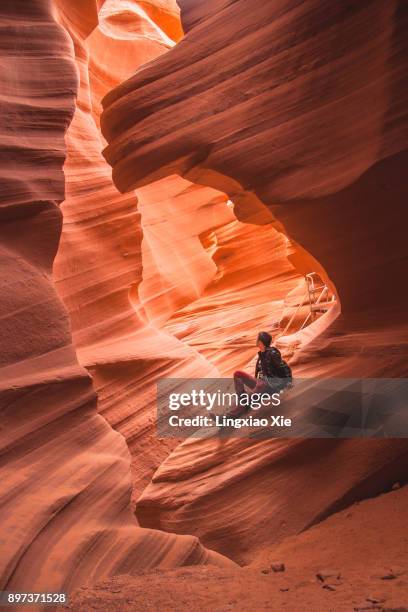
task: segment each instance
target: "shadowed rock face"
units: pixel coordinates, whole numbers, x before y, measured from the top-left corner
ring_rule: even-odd
[[[175,173],[197,183],[206,184],[226,192],[235,202],[238,219],[261,224],[277,220],[288,234],[320,263],[334,284],[341,300],[342,315],[297,357],[295,374],[311,376],[406,376],[407,328],[404,319],[408,302],[408,290],[402,281],[406,276],[406,226],[407,96],[406,2],[379,0],[367,3],[319,0],[270,2],[214,0],[204,3],[180,0],[186,37],[173,49],[108,94],[103,101],[102,130],[109,143],[104,155],[112,166],[114,182],[123,192]],[[160,468],[139,501],[137,514],[142,524],[188,533],[194,530],[219,550],[230,550],[237,558],[317,521],[323,514],[390,485],[407,465],[406,441],[306,441],[300,444],[269,441],[261,444],[207,441],[183,442]],[[278,516],[279,528],[266,530],[262,527],[273,524]]]
[[[210,597],[213,610],[227,610],[233,608],[234,612],[247,612],[251,610],[301,610],[349,612],[355,608],[376,610],[373,600],[387,602],[377,605],[377,609],[402,611],[407,604],[404,586],[407,553],[405,540],[400,535],[406,531],[406,515],[408,503],[408,487],[399,490],[363,502],[333,516],[296,537],[288,538],[278,546],[264,550],[252,566],[230,570],[208,567],[181,568],[166,572],[156,570],[135,577],[123,576],[101,582],[97,585],[84,587],[72,596],[70,608],[75,611],[125,609],[131,600],[135,609],[143,609],[147,600],[154,609],[176,610],[180,612],[208,612]],[[273,572],[270,565],[277,566],[277,559],[285,561],[286,571]],[[392,580],[380,580],[383,575],[394,576]],[[325,586],[318,577],[325,580]]]
[[[51,271],[61,232],[62,216],[58,206],[64,198],[63,164],[66,154],[64,136],[74,114],[78,83],[74,47],[83,61],[85,53],[79,42],[97,26],[97,8],[94,0],[51,3],[47,0],[9,0],[1,4],[0,73],[1,88],[0,115],[0,331],[1,493],[1,529],[0,584],[2,589],[33,591],[69,590],[87,581],[114,573],[133,572],[141,568],[213,562],[230,565],[229,561],[205,549],[195,537],[182,537],[138,528],[130,510],[130,459],[125,442],[96,411],[97,398],[89,374],[78,362],[67,313],[54,288]],[[129,199],[117,194],[125,210]]]

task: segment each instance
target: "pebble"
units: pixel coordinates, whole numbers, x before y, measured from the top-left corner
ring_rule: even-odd
[[[392,580],[397,578],[397,575],[393,572],[391,571],[381,576],[381,579],[384,580]]]
[[[371,596],[366,598],[367,601],[374,604],[379,604],[385,602],[385,598],[380,598]]]
[[[325,582],[327,579],[332,578],[339,580],[340,578],[340,572],[333,570],[322,570],[317,573],[316,576],[321,582]]]
[[[280,562],[278,563],[276,562],[271,564],[271,568],[273,571],[274,572],[284,572],[286,568],[285,569],[285,564]]]

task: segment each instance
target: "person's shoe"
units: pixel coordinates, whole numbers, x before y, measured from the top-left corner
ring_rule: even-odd
[[[226,413],[225,417],[226,416],[228,418],[232,418],[234,419],[239,417],[243,415],[244,413],[245,412],[241,409],[237,410],[238,409],[235,409],[230,412]]]
[[[248,394],[244,393],[241,393],[238,399],[238,403],[235,408],[225,415],[228,417],[233,418],[237,418],[243,415],[247,412],[249,411],[250,407],[249,398]],[[242,403],[241,403],[243,399],[246,399],[243,406]]]

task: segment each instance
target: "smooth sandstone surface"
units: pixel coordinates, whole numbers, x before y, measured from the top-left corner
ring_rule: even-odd
[[[407,159],[407,94],[406,3],[378,1],[363,3],[288,0],[276,3],[214,0],[203,4],[180,0],[181,14],[186,36],[177,46],[109,93],[103,100],[102,131],[109,144],[103,153],[112,166],[114,182],[123,193],[174,173],[229,194],[240,222],[264,225],[271,222],[289,237],[294,246],[293,261],[299,272],[311,271],[315,261],[339,296],[342,314],[326,325],[323,317],[313,328],[279,341],[299,348],[291,362],[297,375],[314,376],[367,377],[407,376],[406,362],[408,293],[402,279],[406,277],[407,183],[403,172]],[[140,499],[135,510],[141,524],[197,534],[223,551],[229,549],[237,558],[252,554],[265,541],[261,525],[278,517],[284,527],[268,534],[271,543],[320,519],[321,514],[391,484],[406,467],[408,447],[404,441],[320,441],[250,444],[241,441],[222,444],[212,440],[183,442],[160,467]]]
[[[27,1],[2,2],[0,147],[2,156],[0,197],[1,343],[0,367],[1,443],[1,525],[3,536],[0,566],[1,588],[11,590],[68,591],[86,581],[124,571],[135,572],[142,568],[200,563],[231,564],[218,555],[206,550],[195,537],[183,537],[138,528],[130,510],[130,456],[123,437],[114,431],[97,412],[97,398],[89,373],[79,362],[70,331],[78,327],[72,312],[69,317],[54,287],[52,267],[61,234],[62,218],[59,205],[71,188],[67,180],[73,136],[88,110],[81,92],[77,102],[78,73],[82,80],[86,55],[82,42],[97,25],[97,6],[93,1],[51,3],[46,0]],[[118,202],[131,227],[137,215],[129,206],[130,197],[118,195]],[[95,183],[105,189],[105,195],[112,198],[112,188],[97,165]],[[92,212],[77,211],[87,217],[83,237],[86,243],[92,233]],[[84,160],[96,153],[91,146],[78,164],[85,171]],[[84,290],[81,305],[85,316],[89,316]],[[89,136],[83,132],[82,145],[88,144]],[[71,292],[77,291],[73,274]],[[72,129],[73,133],[64,141],[65,132]],[[64,175],[63,166],[67,153],[67,167]]]
[[[98,395],[98,410],[127,440],[132,456],[133,483],[139,492],[148,481],[150,475],[168,453],[169,444],[157,442],[154,419],[156,378],[170,373],[176,368],[186,376],[211,373],[217,376],[217,371],[194,351],[159,330],[148,329],[129,298],[132,287],[138,287],[143,276],[142,245],[143,236],[136,193],[121,195],[111,181],[111,170],[102,156],[103,143],[98,128],[100,94],[150,58],[157,56],[173,44],[157,26],[152,35],[149,21],[139,5],[107,1],[99,14],[100,23],[85,41],[74,31],[76,58],[80,76],[80,85],[76,111],[66,136],[67,156],[65,164],[66,196],[62,206],[64,222],[60,246],[54,266],[54,277],[58,291],[70,314],[73,337],[80,362],[91,372]],[[140,27],[134,32],[127,29],[138,20]],[[123,62],[111,61],[120,51]],[[145,22],[149,26],[146,31],[142,27]]]
[[[255,196],[268,206],[272,214],[284,224],[288,233],[318,260],[338,289],[344,312],[375,308],[378,323],[382,322],[381,308],[388,306],[395,283],[404,271],[404,231],[406,184],[402,177],[406,139],[406,36],[407,4],[403,1],[357,3],[287,0],[276,3],[218,2],[197,3],[181,0],[182,20],[188,32],[185,38],[170,52],[109,93],[104,100],[103,132],[109,143],[104,155],[114,168],[114,181],[124,191],[171,173],[178,173],[198,183],[211,184],[238,200],[238,216],[243,219],[250,215]],[[398,302],[401,309],[406,306],[407,294],[402,290]]]
[[[406,376],[407,328],[403,321],[408,301],[405,287],[406,113],[406,4],[397,0],[356,4],[324,0],[264,2],[180,0],[184,39],[175,1],[93,0],[6,0],[1,9],[0,173],[0,384],[2,477],[1,522],[6,538],[0,561],[2,589],[67,590],[114,575],[195,564],[234,565],[210,547],[242,563],[261,563],[275,544],[302,531],[358,499],[381,493],[406,474],[408,449],[405,440],[327,441],[159,440],[155,430],[155,385],[161,376],[229,376],[237,368],[251,367],[256,331],[273,327],[288,313],[302,292],[301,275],[317,270],[340,298],[335,308],[300,333],[293,329],[278,340],[298,376]]]
[[[62,207],[64,222],[60,246],[54,266],[56,286],[69,312],[74,340],[80,362],[91,372],[98,395],[98,410],[112,426],[125,436],[132,457],[133,499],[137,498],[157,468],[179,440],[157,440],[155,425],[156,382],[161,377],[215,377],[242,362],[242,342],[249,358],[257,325],[268,327],[280,316],[285,293],[297,281],[298,275],[288,260],[286,241],[270,224],[259,228],[238,223],[226,195],[209,187],[197,186],[177,176],[172,176],[128,194],[121,194],[111,181],[111,169],[102,156],[103,141],[99,129],[100,98],[147,61],[168,51],[175,44],[159,26],[160,20],[153,26],[141,5],[108,0],[99,13],[99,24],[85,40],[75,31],[75,48],[80,77],[80,88],[76,111],[66,137],[67,157],[64,167],[66,182],[66,197]],[[256,253],[259,240],[263,240],[268,255],[260,259]],[[274,277],[281,281],[272,292],[271,287]],[[206,336],[208,349],[201,344]]]

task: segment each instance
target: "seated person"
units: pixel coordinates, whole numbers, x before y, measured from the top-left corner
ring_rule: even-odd
[[[234,380],[235,390],[240,400],[246,392],[244,388],[248,388],[253,393],[267,393],[272,394],[278,392],[292,384],[292,376],[291,369],[282,358],[279,350],[275,347],[271,346],[272,340],[272,336],[266,332],[260,332],[257,339],[257,345],[259,349],[255,370],[255,377],[243,371],[236,371],[234,374]],[[250,407],[245,404],[245,407],[239,406],[237,410],[230,414],[230,416],[237,416],[248,409]]]

